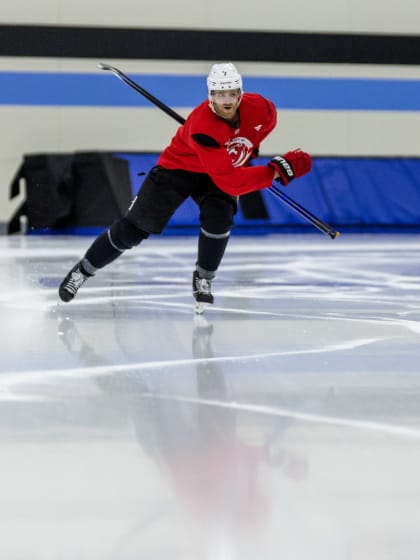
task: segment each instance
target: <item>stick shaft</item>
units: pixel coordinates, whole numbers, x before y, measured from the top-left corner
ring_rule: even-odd
[[[141,95],[146,98],[174,119],[181,124],[185,124],[185,119],[175,111],[131,79],[125,74],[117,68],[101,62],[97,67],[111,72]],[[307,210],[273,185],[268,190],[275,196],[279,198],[319,230],[330,237],[331,239],[335,239],[340,233]]]
[[[281,199],[299,214],[309,221],[312,225],[325,234],[327,234],[332,240],[339,236],[339,232],[333,229],[333,228],[306,209],[283,192],[273,185],[269,190],[272,194]]]
[[[104,70],[110,71],[121,80],[161,109],[162,110],[181,124],[185,124],[185,119],[180,115],[168,106],[138,84],[132,80],[126,75],[118,69],[112,66],[102,63],[98,67]]]

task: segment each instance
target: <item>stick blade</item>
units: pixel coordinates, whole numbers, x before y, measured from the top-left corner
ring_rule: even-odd
[[[97,69],[98,68],[102,70],[113,70],[113,67],[108,64],[101,62],[100,61],[97,65]]]

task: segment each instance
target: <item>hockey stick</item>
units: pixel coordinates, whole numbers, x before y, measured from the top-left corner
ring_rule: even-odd
[[[104,63],[100,63],[96,66],[100,69],[112,72],[116,76],[121,80],[131,87],[140,94],[146,98],[161,109],[166,113],[177,121],[181,124],[185,124],[185,119],[180,115],[143,88],[138,84],[132,80],[122,72],[116,68]]]
[[[174,119],[181,124],[185,124],[185,119],[171,108],[158,99],[131,79],[121,71],[115,67],[105,63],[98,63],[97,67],[102,70],[109,71],[140,94],[146,98]],[[282,200],[300,215],[303,217],[319,230],[330,237],[331,239],[335,239],[340,233],[300,205],[273,185],[268,190],[274,195]]]
[[[281,199],[289,205],[293,209],[299,214],[305,218],[313,225],[318,229],[329,236],[332,239],[334,239],[340,235],[340,233],[324,222],[302,206],[292,199],[287,195],[278,189],[276,186],[272,185],[269,189],[271,193]]]

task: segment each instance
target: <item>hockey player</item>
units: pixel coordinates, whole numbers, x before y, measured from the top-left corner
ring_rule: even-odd
[[[115,222],[93,242],[82,259],[70,270],[59,287],[59,296],[65,303],[74,298],[81,285],[99,270],[116,259],[125,251],[137,245],[151,234],[161,233],[176,210],[188,197],[192,197],[199,209],[200,228],[197,259],[193,276],[193,296],[196,301],[196,311],[200,313],[214,301],[211,285],[225,252],[237,207],[238,196],[270,187],[274,179],[284,185],[310,171],[311,156],[299,149],[272,158],[267,166],[249,166],[250,159],[257,156],[260,144],[275,127],[277,115],[275,106],[271,101],[256,93],[244,93],[241,76],[232,63],[214,64],[207,78],[208,98],[192,111],[148,174],[125,216]]]

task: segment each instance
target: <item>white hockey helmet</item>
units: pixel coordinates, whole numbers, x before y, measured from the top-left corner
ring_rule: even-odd
[[[210,99],[212,91],[233,90],[238,89],[243,93],[242,86],[242,78],[233,63],[221,63],[219,64],[214,64],[211,69],[207,79],[208,94]]]

